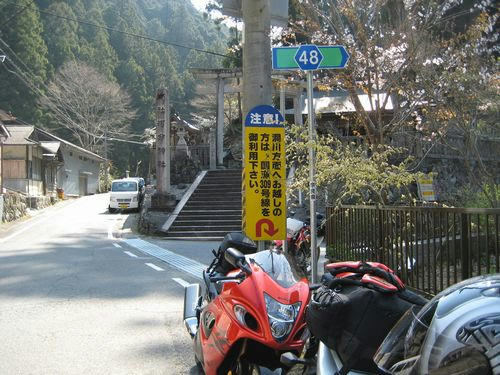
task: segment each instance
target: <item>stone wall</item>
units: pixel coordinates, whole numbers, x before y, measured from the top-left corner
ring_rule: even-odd
[[[0,197],[2,197],[3,204],[0,203],[0,215],[2,218],[2,222],[9,222],[14,221],[26,215],[28,208],[33,209],[43,209],[57,202],[57,198],[55,197],[44,196],[30,197],[14,192],[9,192]]]
[[[22,195],[14,192],[10,192],[3,195],[3,207],[2,222],[8,222],[16,220],[26,215],[27,211],[26,198]]]
[[[26,200],[29,207],[29,208],[34,209],[42,209],[54,204],[57,200],[57,198],[48,196],[38,196],[36,197],[27,197]]]

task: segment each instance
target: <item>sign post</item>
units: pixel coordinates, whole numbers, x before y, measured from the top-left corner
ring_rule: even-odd
[[[314,84],[312,71],[318,69],[339,69],[344,68],[347,63],[349,56],[344,46],[330,46],[302,45],[301,46],[277,47],[272,49],[272,57],[273,69],[282,70],[294,70],[299,69],[307,72],[308,119],[309,142],[313,143],[316,139],[315,115],[313,99],[313,90]],[[318,280],[317,268],[318,256],[316,251],[317,245],[316,220],[316,200],[317,190],[315,180],[315,151],[313,147],[309,147],[309,192],[310,202],[311,264],[312,282],[317,284]]]
[[[284,118],[278,110],[268,105],[259,105],[250,110],[245,120],[245,162],[243,174],[244,194],[242,227],[247,236],[256,241],[282,239],[286,234],[286,175]]]

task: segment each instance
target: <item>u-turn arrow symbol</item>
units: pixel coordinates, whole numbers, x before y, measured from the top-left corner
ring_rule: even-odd
[[[256,236],[258,237],[262,237],[262,230],[270,236],[272,236],[277,233],[278,233],[279,229],[275,229],[273,221],[269,219],[264,218],[259,220],[256,223]],[[262,228],[264,226],[267,228]]]

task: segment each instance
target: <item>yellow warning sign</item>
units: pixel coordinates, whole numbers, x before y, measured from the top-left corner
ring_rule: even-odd
[[[421,200],[431,202],[436,201],[435,191],[434,190],[433,183],[433,179],[432,175],[429,175],[422,178],[417,179],[417,182],[418,192]]]
[[[249,112],[245,125],[245,159],[243,177],[244,196],[243,201],[243,229],[248,237],[254,240],[263,240],[286,239],[286,184],[285,133],[282,116],[277,110],[270,106],[259,106]]]

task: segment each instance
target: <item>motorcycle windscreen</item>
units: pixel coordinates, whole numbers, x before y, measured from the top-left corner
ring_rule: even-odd
[[[296,278],[288,261],[284,254],[270,250],[266,250],[253,254],[246,255],[247,260],[252,259],[275,281],[281,286],[285,288],[288,288],[297,283],[298,279]]]

